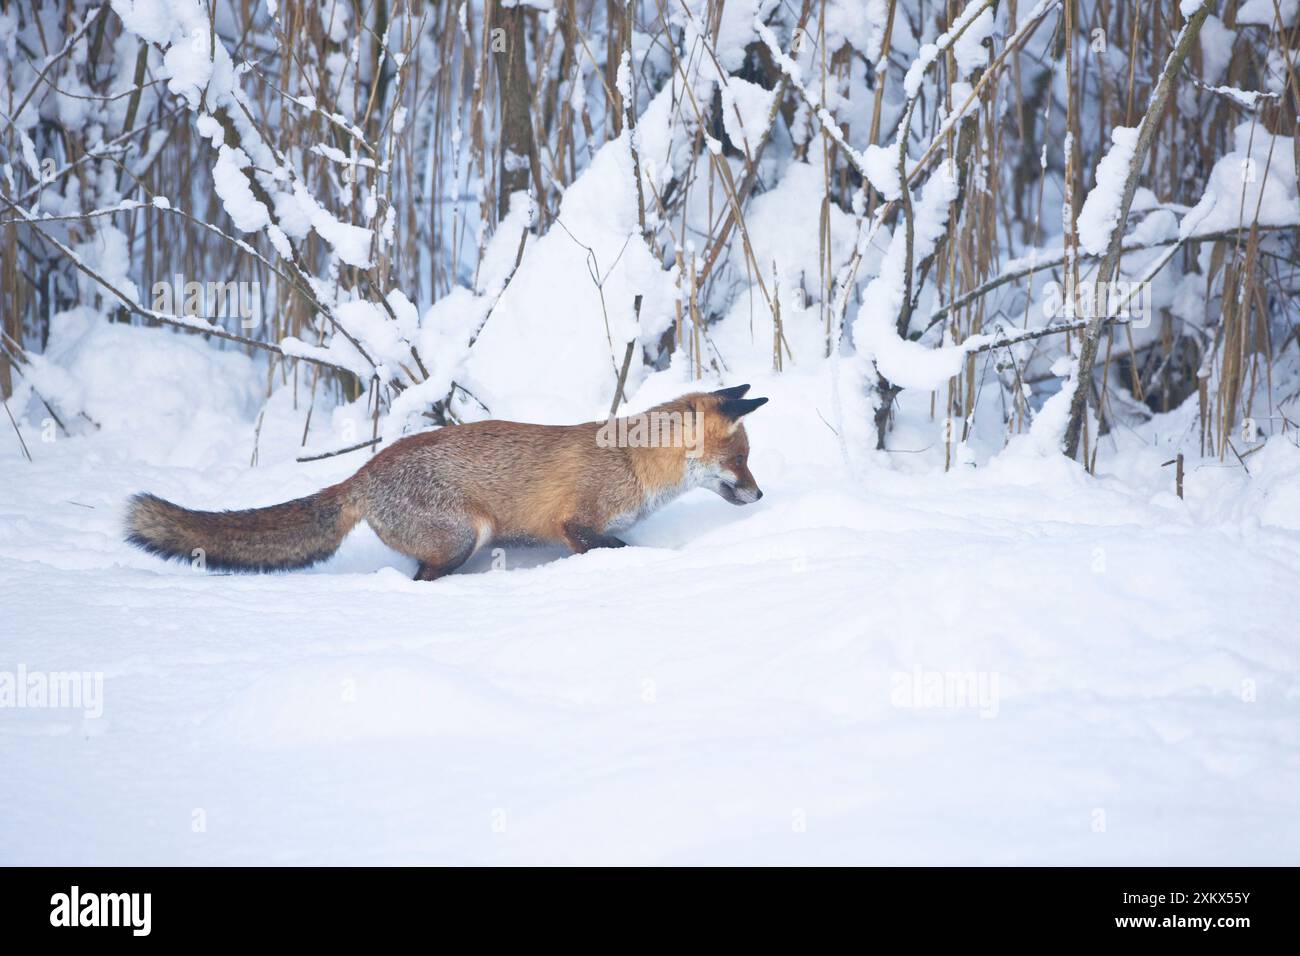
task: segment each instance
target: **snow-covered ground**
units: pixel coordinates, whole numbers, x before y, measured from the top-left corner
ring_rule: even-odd
[[[1173,496],[1172,450],[1195,450],[1191,419],[1175,413],[1102,452],[1097,479],[1019,439],[1003,453],[943,474],[940,431],[919,395],[885,453],[845,466],[825,366],[755,380],[772,402],[750,418],[751,465],[766,497],[741,509],[701,490],[681,499],[627,535],[636,547],[581,555],[510,550],[433,584],[410,581],[412,566],[360,527],[331,562],[307,573],[223,577],[163,563],[121,542],[124,499],[146,489],[196,507],[244,507],[292,498],[351,473],[366,453],[296,464],[303,419],[280,390],[261,424],[258,465],[250,468],[262,372],[240,356],[169,333],[107,327],[93,344],[94,361],[51,351],[83,385],[85,406],[102,428],[43,442],[38,412],[22,426],[35,463],[26,462],[8,425],[0,438],[0,672],[102,674],[102,715],[27,706],[0,709],[0,863],[46,863],[1295,863],[1300,856],[1300,647],[1296,624],[1300,555],[1300,448],[1275,436],[1242,467],[1189,456],[1185,502]],[[636,396],[643,404],[684,388],[661,372]],[[157,339],[113,360],[113,336]],[[322,425],[312,447],[344,445]]]

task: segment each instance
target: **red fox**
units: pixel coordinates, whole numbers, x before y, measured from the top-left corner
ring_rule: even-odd
[[[307,497],[263,508],[218,512],[192,511],[144,492],[132,497],[127,520],[127,541],[161,557],[189,560],[201,554],[207,569],[262,572],[305,568],[332,556],[350,530],[364,519],[386,545],[420,561],[415,580],[432,581],[457,569],[486,544],[566,543],[575,553],[626,545],[614,535],[691,488],[709,488],[736,506],[755,502],[763,495],[747,465],[748,441],[741,418],[767,402],[766,398],[744,398],[748,384],[706,393],[692,393],[634,416],[570,426],[547,426],[491,420],[452,426],[403,438],[379,453],[350,478]]]

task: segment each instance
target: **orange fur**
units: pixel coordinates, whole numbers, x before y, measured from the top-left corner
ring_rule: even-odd
[[[357,521],[365,519],[386,544],[422,562],[417,577],[431,579],[451,571],[488,542],[565,542],[576,551],[623,545],[611,532],[627,526],[690,487],[709,487],[736,505],[762,497],[747,466],[748,441],[739,418],[766,400],[742,400],[744,386],[712,393],[694,393],[618,421],[559,426],[489,421],[452,426],[404,438],[376,455],[351,478],[310,497],[264,509],[219,513],[191,511],[145,494],[134,499],[128,520],[129,540],[164,557],[186,558],[201,548],[210,567],[238,570],[271,570],[306,566],[330,555]],[[621,426],[631,427],[656,413],[702,424],[701,432],[682,432],[683,441],[662,448],[609,441]]]

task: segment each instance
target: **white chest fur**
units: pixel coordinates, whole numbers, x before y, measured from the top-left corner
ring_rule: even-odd
[[[715,472],[700,459],[691,457],[687,461],[682,480],[679,484],[663,488],[651,495],[647,495],[638,507],[615,516],[609,523],[606,530],[613,531],[625,530],[689,490],[710,485],[716,478]]]

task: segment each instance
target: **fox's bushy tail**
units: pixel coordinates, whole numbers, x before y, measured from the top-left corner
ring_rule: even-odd
[[[233,511],[209,512],[190,510],[145,492],[132,497],[127,514],[127,540],[152,554],[202,565],[211,570],[262,572],[304,568],[330,557],[362,516],[360,505],[346,481],[304,498],[262,508]]]

